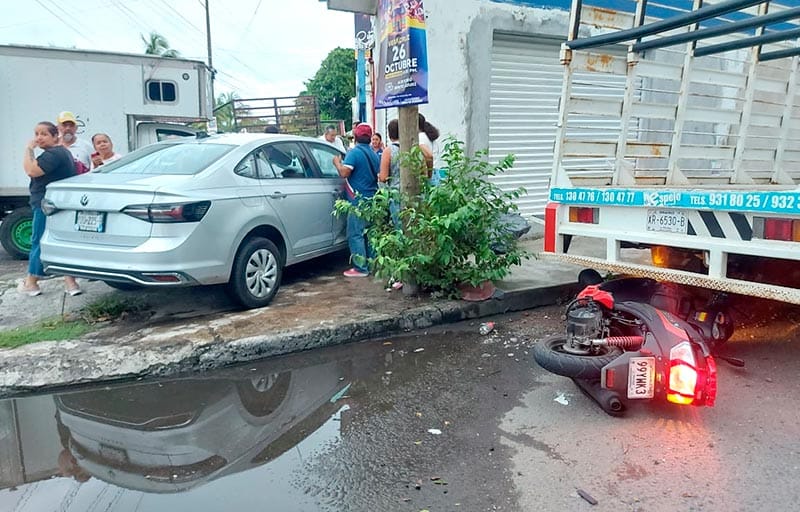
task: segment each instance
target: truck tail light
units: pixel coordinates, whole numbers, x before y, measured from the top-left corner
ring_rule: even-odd
[[[557,216],[558,204],[550,202],[546,205],[545,212],[545,223],[544,246],[544,251],[547,252],[554,253],[555,252],[557,232]]]
[[[573,223],[598,224],[599,220],[599,208],[579,207],[569,207],[569,221]]]
[[[797,242],[800,241],[800,220],[796,219],[777,218],[767,217],[753,217],[753,237],[768,240],[791,241]]]
[[[713,357],[698,357],[690,342],[685,341],[671,348],[670,353],[667,400],[673,403],[684,405],[702,405],[713,406],[715,401],[717,388],[716,373],[716,365]]]
[[[199,201],[201,202],[178,204],[165,204],[133,205],[123,208],[122,212],[135,218],[153,223],[166,223],[197,222],[201,220],[210,208],[211,201]]]

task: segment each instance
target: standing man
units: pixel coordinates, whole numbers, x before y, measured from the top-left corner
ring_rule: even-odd
[[[94,150],[91,144],[83,140],[77,138],[76,134],[78,125],[75,115],[69,111],[62,111],[57,118],[57,122],[61,144],[71,152],[75,160],[83,164],[87,170],[91,168],[91,155]]]
[[[325,129],[324,134],[319,138],[331,144],[343,152],[347,152],[341,139],[337,135],[337,128],[333,125],[328,125]]]
[[[347,198],[353,205],[362,200],[372,198],[377,191],[377,182],[380,166],[380,161],[377,155],[370,147],[372,129],[368,124],[362,123],[355,127],[353,131],[356,143],[355,147],[345,156],[344,163],[339,155],[333,157],[333,162],[341,177],[345,178],[345,183]],[[347,232],[349,248],[351,253],[352,268],[344,272],[345,277],[365,277],[369,275],[368,259],[374,257],[374,252],[367,239],[366,232],[368,226],[365,221],[354,214],[349,212],[347,220]]]

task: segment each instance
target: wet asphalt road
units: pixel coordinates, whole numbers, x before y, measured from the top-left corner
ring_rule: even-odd
[[[721,363],[717,407],[700,409],[636,403],[623,418],[610,418],[578,391],[569,380],[546,373],[531,363],[530,348],[541,337],[562,330],[559,307],[497,317],[495,332],[479,336],[477,322],[466,322],[424,332],[308,352],[176,380],[142,381],[0,402],[0,454],[4,461],[1,471],[0,510],[31,511],[269,510],[292,511],[555,511],[794,510],[800,497],[800,413],[800,333],[795,309],[754,311],[750,327],[739,332],[726,351],[747,361],[744,371]],[[579,488],[599,502],[594,507],[577,494]]]

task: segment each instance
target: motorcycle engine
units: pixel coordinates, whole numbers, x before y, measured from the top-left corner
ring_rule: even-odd
[[[592,302],[587,303],[589,304],[579,306],[569,310],[567,314],[567,332],[568,342],[564,345],[563,349],[578,354],[586,354],[592,349],[591,341],[602,337],[603,328],[602,321],[602,313],[598,306]]]

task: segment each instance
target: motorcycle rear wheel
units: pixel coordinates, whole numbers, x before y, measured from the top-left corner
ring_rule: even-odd
[[[577,355],[564,351],[563,347],[567,340],[565,335],[555,335],[542,340],[534,346],[533,353],[534,359],[541,367],[550,372],[561,376],[580,379],[600,379],[602,368],[621,355],[622,351],[616,347],[600,347],[597,355]]]

